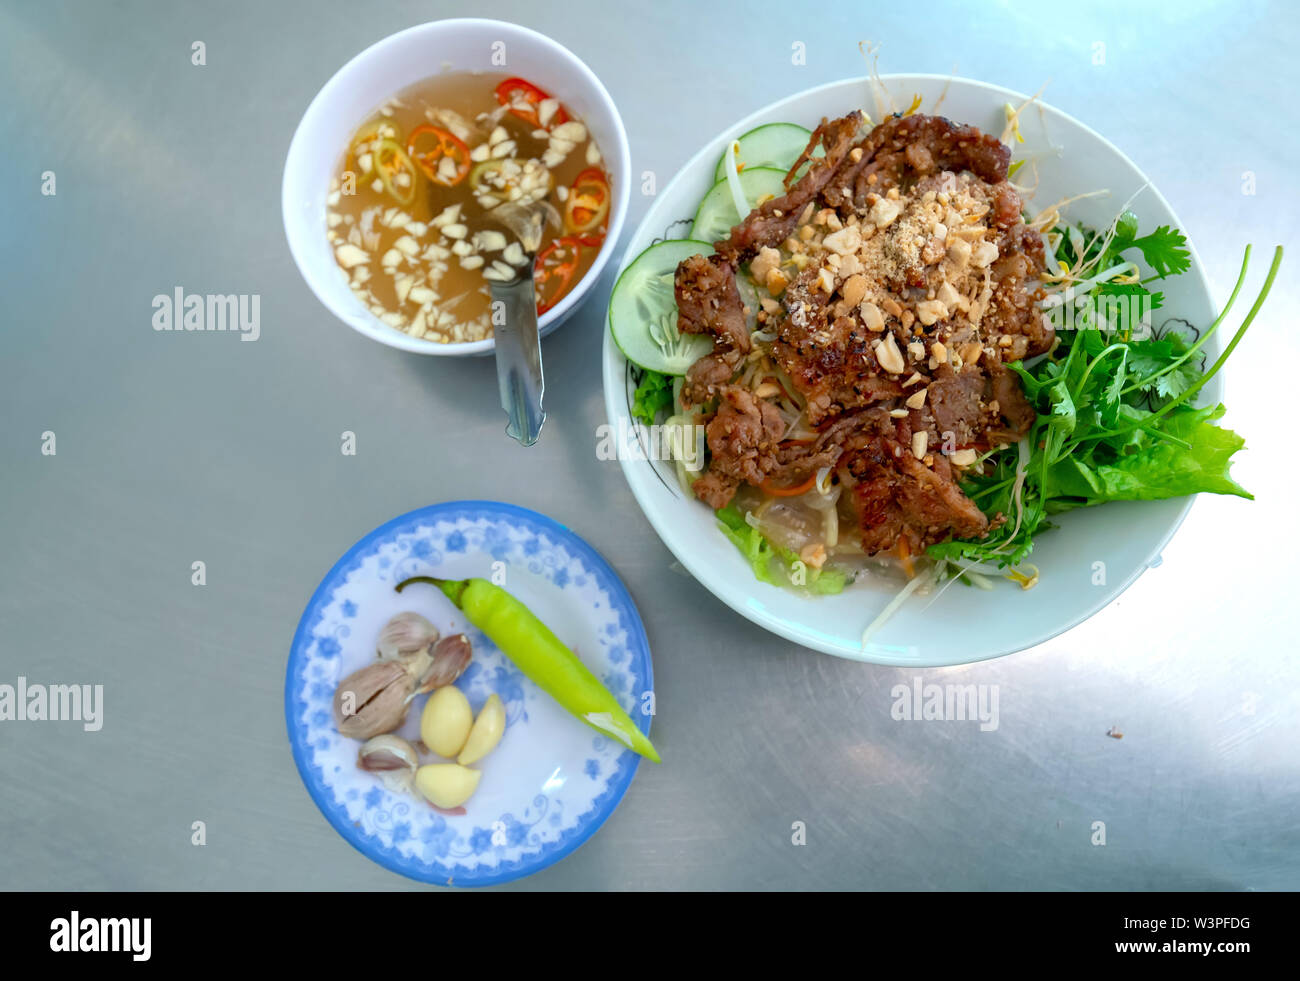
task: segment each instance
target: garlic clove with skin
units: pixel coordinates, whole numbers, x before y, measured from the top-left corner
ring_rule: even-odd
[[[337,731],[343,736],[365,740],[377,735],[390,732],[399,727],[405,719],[410,698],[414,689],[414,679],[401,663],[393,661],[380,661],[368,665],[344,678],[336,689],[333,705]]]
[[[377,640],[377,653],[380,658],[386,660],[396,659],[403,655],[412,654],[426,649],[439,638],[439,630],[428,620],[416,612],[401,612],[392,617],[382,629]]]
[[[389,789],[395,791],[409,791],[413,784],[415,774],[419,766],[419,757],[413,746],[403,738],[390,734],[382,734],[367,741],[361,748],[358,755],[358,766],[365,771],[376,773]]]
[[[381,634],[379,649],[380,659],[348,675],[337,687],[334,700],[334,712],[337,730],[345,737],[365,740],[398,729],[405,720],[410,702],[415,696],[451,685],[466,669],[472,656],[469,640],[463,633],[441,638],[436,628],[418,613],[404,613],[392,618]],[[425,639],[424,645],[416,649],[405,649],[420,639]]]
[[[430,649],[428,663],[415,668],[417,675],[416,692],[421,694],[430,692],[453,684],[467,668],[472,658],[471,644],[464,633],[441,638]]]

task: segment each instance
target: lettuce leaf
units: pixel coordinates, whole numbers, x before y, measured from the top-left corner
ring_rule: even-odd
[[[736,546],[749,563],[756,579],[769,584],[804,590],[819,595],[839,594],[848,582],[848,576],[841,570],[826,566],[818,569],[805,565],[793,551],[772,543],[757,529],[748,524],[739,508],[733,503],[715,512],[721,530]],[[801,569],[804,582],[797,582]]]
[[[1253,500],[1253,496],[1229,475],[1231,457],[1244,446],[1244,439],[1230,430],[1213,425],[1225,412],[1223,405],[1195,409],[1181,409],[1168,414],[1161,431],[1174,439],[1156,439],[1134,452],[1122,455],[1111,463],[1097,463],[1081,454],[1060,460],[1047,469],[1048,498],[1078,498],[1071,506],[1089,506],[1117,500],[1157,500],[1205,492],[1234,495]],[[1052,500],[1055,510],[1063,510],[1063,502]]]
[[[673,377],[650,370],[646,370],[642,379],[634,394],[632,409],[632,416],[648,425],[654,424],[660,412],[671,407],[673,403]]]

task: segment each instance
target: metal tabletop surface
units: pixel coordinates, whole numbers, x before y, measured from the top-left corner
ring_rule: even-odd
[[[1297,9],[1281,3],[1074,4],[1067,24],[1040,5],[822,5],[794,19],[790,3],[431,2],[121,3],[0,2],[0,273],[4,286],[0,364],[0,681],[103,684],[103,728],[93,733],[74,723],[0,722],[0,887],[27,889],[422,889],[366,860],[329,827],[301,784],[286,740],[282,689],[289,642],[307,598],[338,556],[373,526],[428,502],[494,498],[542,511],[574,529],[610,559],[639,603],[653,647],[661,766],[643,766],[615,816],[576,854],[509,889],[1083,889],[1263,889],[1300,887],[1300,661],[1296,654],[1293,386],[1264,367],[1300,361],[1296,311]],[[294,268],[281,227],[280,183],[287,146],[306,104],[340,65],[372,41],[417,22],[465,13],[516,21],[553,36],[592,66],[622,109],[637,173],[654,171],[660,188],[706,139],[770,100],[866,71],[857,40],[882,41],[881,71],[957,73],[1043,96],[1116,142],[1169,198],[1206,265],[1217,304],[1228,295],[1245,243],[1293,250],[1268,305],[1226,371],[1227,424],[1249,438],[1234,474],[1258,499],[1201,499],[1156,567],[1099,616],[1030,652],[954,670],[892,670],[811,653],[758,630],[681,572],[637,507],[617,463],[596,458],[597,429],[605,420],[598,363],[612,266],[579,314],[544,342],[549,420],[541,443],[526,451],[506,437],[490,359],[451,362],[388,350],[332,319]],[[261,295],[261,338],[153,331],[151,297],[175,290]],[[921,681],[997,685],[1000,723],[895,721],[891,688]],[[625,239],[650,203],[634,191]],[[340,454],[342,431],[356,433],[356,456]],[[192,585],[193,562],[206,563],[206,586]],[[193,42],[204,42],[207,64],[192,65]],[[205,823],[206,845],[192,844],[194,821]]]

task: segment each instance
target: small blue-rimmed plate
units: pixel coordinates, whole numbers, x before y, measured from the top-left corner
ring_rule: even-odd
[[[497,502],[468,501],[433,505],[396,518],[365,536],[334,565],[311,599],[298,626],[288,664],[285,699],[288,732],[297,766],[313,799],[339,833],[365,855],[395,872],[440,885],[473,886],[497,884],[534,873],[576,850],[610,816],[633,779],[640,757],[577,721],[529,680],[437,590],[419,584],[397,595],[393,584],[416,574],[445,578],[492,577],[527,605],[567,643],[615,695],[645,733],[651,729],[653,675],[647,640],[633,601],[615,572],[594,549],[566,528],[536,512]],[[429,618],[444,634],[465,632],[473,645],[473,662],[456,684],[466,693],[476,713],[492,692],[500,696],[507,708],[507,730],[498,748],[475,766],[483,771],[479,786],[460,813],[437,811],[417,795],[395,792],[355,764],[360,743],[336,733],[331,704],[338,681],[375,658],[376,637],[389,617],[411,609]],[[418,740],[422,696],[415,701],[399,735]]]

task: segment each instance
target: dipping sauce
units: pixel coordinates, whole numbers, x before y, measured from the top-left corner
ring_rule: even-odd
[[[383,322],[414,337],[440,342],[475,341],[491,337],[490,280],[511,281],[529,260],[501,218],[538,203],[548,215],[534,269],[539,316],[563,299],[591,267],[606,237],[612,193],[600,151],[584,125],[558,99],[524,79],[494,74],[448,73],[418,82],[385,103],[357,129],[340,162],[328,196],[327,233],[341,271],[358,297]]]

